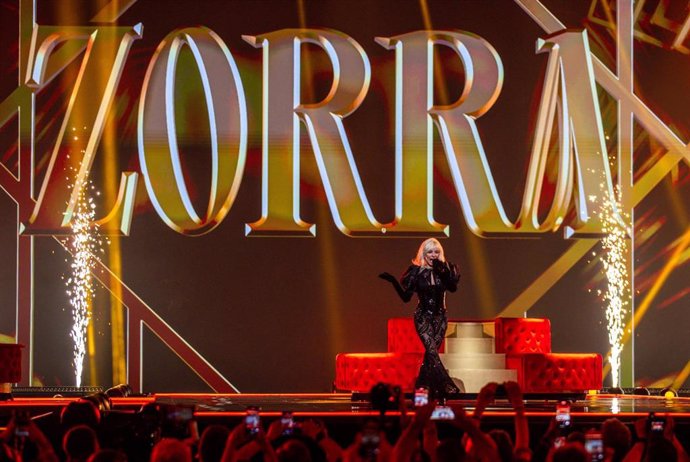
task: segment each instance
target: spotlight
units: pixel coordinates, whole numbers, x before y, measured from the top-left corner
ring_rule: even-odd
[[[120,384],[106,390],[105,394],[110,398],[117,397],[126,397],[130,396],[133,392],[132,387],[127,384]]]
[[[650,391],[645,387],[635,387],[633,391],[633,395],[651,396],[649,395],[651,395]]]
[[[91,402],[101,413],[106,412],[111,410],[112,405],[109,397],[103,392],[98,392],[81,398],[81,400]]]
[[[663,388],[659,393],[659,395],[669,399],[672,398],[678,397],[678,392],[670,386]]]

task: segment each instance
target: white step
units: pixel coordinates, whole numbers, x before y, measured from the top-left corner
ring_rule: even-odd
[[[484,330],[484,324],[479,322],[455,322],[449,323],[446,334],[446,337],[459,338],[481,338],[486,337]]]
[[[446,369],[501,369],[505,368],[505,354],[470,354],[464,353],[449,354],[445,353],[440,355],[440,358]]]
[[[475,353],[483,353],[488,354],[495,353],[494,340],[493,338],[445,338],[445,353],[451,354],[454,353],[464,354]]]
[[[450,369],[449,374],[454,381],[461,381],[464,386],[465,393],[478,393],[484,385],[490,382],[502,383],[508,381],[517,381],[517,371],[510,369]]]

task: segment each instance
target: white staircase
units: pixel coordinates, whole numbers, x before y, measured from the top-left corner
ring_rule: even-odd
[[[445,341],[445,353],[440,355],[441,360],[458,387],[465,393],[477,393],[486,383],[493,382],[502,383],[506,381],[515,381],[517,377],[517,371],[510,369],[505,369],[505,355],[495,353],[494,330],[494,322],[451,322],[448,326]]]

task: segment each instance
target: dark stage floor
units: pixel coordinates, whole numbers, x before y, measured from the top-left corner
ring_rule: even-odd
[[[123,398],[112,398],[112,410],[133,411],[139,409],[143,404],[154,402],[168,404],[195,405],[198,417],[216,416],[240,416],[247,407],[255,406],[268,415],[277,414],[283,411],[291,411],[297,414],[342,417],[350,416],[354,417],[376,414],[364,395],[356,395],[336,393],[320,394],[220,394],[165,393]],[[632,419],[652,412],[673,414],[676,420],[687,420],[690,424],[690,398],[666,398],[651,396],[639,396],[600,394],[581,397],[571,402],[571,412],[574,417],[602,418],[615,415],[622,419]],[[12,400],[0,402],[0,414],[5,415],[14,408],[27,408],[34,413],[47,412],[64,406],[75,398],[16,397]],[[557,395],[550,397],[545,396],[533,397],[527,395],[525,401],[527,416],[548,417],[554,414],[555,406],[561,397]],[[507,401],[499,399],[488,408],[486,415],[495,417],[510,416],[513,411]],[[452,403],[459,403],[470,410],[474,405],[474,396],[449,401]],[[413,405],[408,401],[408,410]]]
[[[286,410],[295,412],[323,414],[336,413],[350,413],[354,415],[373,411],[367,401],[353,400],[351,394],[246,394],[224,395],[190,394],[159,394],[154,396],[157,402],[172,404],[195,404],[199,412],[207,413],[220,412],[243,412],[248,406],[256,406],[267,412],[278,412]],[[633,415],[646,414],[650,412],[679,414],[677,416],[690,418],[690,398],[666,398],[646,396],[610,395],[592,395],[571,402],[571,412],[575,414],[611,414]],[[525,398],[527,414],[552,414],[559,397],[535,399],[529,397]],[[489,411],[502,414],[513,411],[506,400],[498,400],[495,404],[489,407]],[[474,406],[474,399],[457,399],[449,402],[457,402],[470,409]],[[411,407],[410,401],[407,408]]]

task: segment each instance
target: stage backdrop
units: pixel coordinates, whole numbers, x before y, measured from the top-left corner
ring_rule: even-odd
[[[555,352],[609,352],[604,296],[608,282],[603,265],[607,202],[621,193],[612,215],[629,233],[620,243],[631,283],[622,290],[627,303],[623,383],[681,387],[688,377],[688,172],[690,43],[686,2],[632,1],[387,0],[295,1],[271,0],[80,1],[0,0],[0,250],[0,334],[30,346],[33,362],[24,364],[34,384],[73,384],[72,310],[67,292],[74,259],[67,251],[80,186],[93,198],[101,235],[83,384],[123,383],[128,347],[130,368],[143,370],[144,391],[204,391],[210,388],[185,362],[219,390],[239,389],[244,392],[331,391],[336,353],[386,351],[386,319],[414,313],[377,274],[384,271],[401,275],[425,237],[436,236],[462,272],[460,289],[447,297],[449,318],[488,319],[501,315],[551,318]]]

